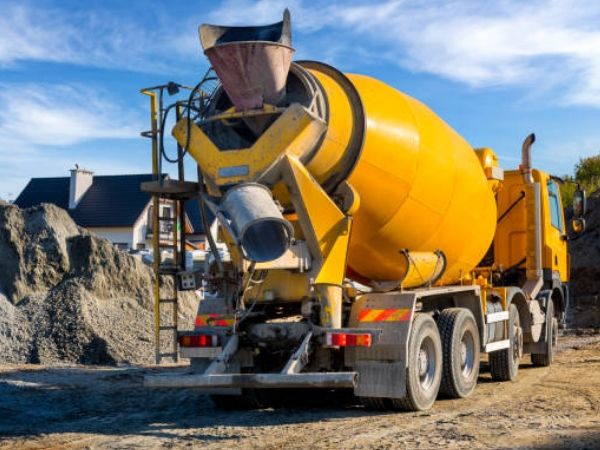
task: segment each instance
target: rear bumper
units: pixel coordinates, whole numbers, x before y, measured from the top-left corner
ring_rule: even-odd
[[[199,374],[177,375],[148,375],[144,377],[144,386],[154,388],[355,388],[358,383],[358,372],[329,372],[317,373],[281,374],[262,373],[258,374],[226,374],[204,375]]]

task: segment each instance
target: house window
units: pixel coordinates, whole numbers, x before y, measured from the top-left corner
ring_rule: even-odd
[[[145,243],[138,243],[136,246],[137,250],[145,250],[146,248],[146,247]]]
[[[555,181],[549,180],[547,185],[548,191],[550,211],[551,224],[556,228],[562,232],[563,228],[562,214],[561,213],[559,188]]]
[[[129,249],[129,245],[128,243],[116,242],[114,244],[118,249],[123,250],[127,250]]]

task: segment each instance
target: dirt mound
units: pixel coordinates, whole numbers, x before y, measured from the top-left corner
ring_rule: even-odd
[[[138,259],[119,250],[109,242],[79,228],[65,211],[53,205],[43,205],[22,210],[15,206],[0,206],[0,362],[70,362],[100,364],[123,363],[147,363],[153,361],[153,290],[154,280],[152,270]],[[180,324],[191,328],[196,302],[192,293],[182,296],[180,307]]]
[[[600,327],[600,189],[591,194],[588,199],[588,210],[585,217],[586,223],[586,230],[582,235],[568,243],[571,260],[571,274],[570,287],[571,301],[568,319],[571,327]]]

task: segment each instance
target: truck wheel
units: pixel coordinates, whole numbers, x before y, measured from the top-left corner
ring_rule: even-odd
[[[474,317],[471,311],[465,308],[450,308],[442,311],[437,321],[440,332],[443,350],[443,371],[440,392],[451,398],[463,398],[471,395],[477,384],[480,361],[480,344],[478,328]]]
[[[417,313],[413,321],[408,346],[406,386],[407,396],[402,399],[390,399],[394,408],[413,411],[429,410],[435,401],[438,394],[442,376],[442,349],[439,331],[435,322],[430,315]]]
[[[537,354],[531,354],[531,362],[536,366],[546,367],[551,365],[553,361],[554,348],[556,344],[556,340],[558,333],[558,321],[556,317],[554,317],[554,308],[552,299],[548,299],[546,315],[552,317],[550,325],[547,323],[544,325],[545,329],[545,340],[544,345],[545,349],[545,353]]]
[[[509,348],[493,352],[489,354],[490,371],[493,379],[499,381],[513,381],[517,376],[519,364],[519,360],[523,346],[522,331],[517,307],[511,303],[509,311],[509,336],[510,344]]]

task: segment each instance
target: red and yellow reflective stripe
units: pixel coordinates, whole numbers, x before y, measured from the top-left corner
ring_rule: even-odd
[[[220,314],[207,314],[203,315],[196,315],[195,326],[221,326],[226,327],[234,325],[234,318],[229,316],[224,316]]]
[[[386,322],[407,321],[411,319],[412,309],[405,309],[389,308],[387,309],[364,309],[359,312],[359,322]]]

